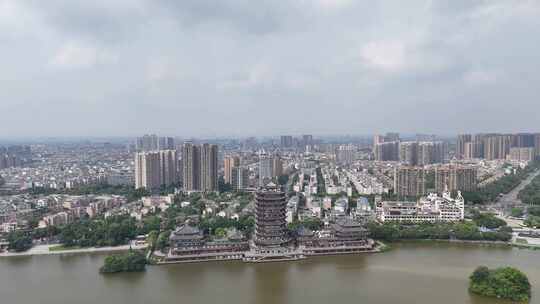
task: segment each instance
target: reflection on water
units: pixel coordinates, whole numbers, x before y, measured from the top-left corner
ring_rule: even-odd
[[[0,303],[18,304],[34,303],[47,304],[68,303],[83,304],[106,303],[239,303],[259,303],[264,304],[284,303],[315,304],[350,303],[377,304],[382,303],[419,304],[509,304],[510,302],[489,299],[469,294],[467,290],[468,278],[473,269],[479,265],[494,267],[506,265],[518,267],[527,273],[533,287],[533,303],[539,304],[540,272],[540,251],[535,251],[453,244],[404,243],[395,245],[393,250],[382,254],[317,257],[295,262],[282,262],[259,264],[246,264],[239,262],[181,264],[148,267],[146,272],[103,275],[97,273],[105,255],[96,254],[84,255],[21,257],[0,259]]]

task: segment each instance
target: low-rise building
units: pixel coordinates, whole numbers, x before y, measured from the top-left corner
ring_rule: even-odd
[[[376,215],[378,220],[382,222],[392,221],[417,223],[424,222],[452,222],[464,220],[464,200],[459,191],[457,198],[452,198],[448,192],[444,192],[442,196],[432,193],[425,197],[420,198],[417,202],[411,201],[381,201],[376,203]]]

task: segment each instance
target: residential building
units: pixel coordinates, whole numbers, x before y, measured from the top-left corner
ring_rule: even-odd
[[[273,157],[266,155],[260,155],[259,158],[259,186],[263,186],[270,182],[274,176],[273,171]]]
[[[469,156],[473,153],[470,153],[472,139],[472,135],[470,134],[460,134],[457,139],[456,148],[456,155],[455,155],[458,159],[469,158],[473,158]],[[469,153],[467,153],[467,150],[466,145],[469,144]],[[468,156],[470,157],[465,157]]]
[[[354,162],[355,158],[356,150],[355,146],[351,145],[341,145],[336,148],[335,153],[336,163],[344,165],[348,165]]]
[[[374,148],[374,152],[375,160],[380,161],[398,161],[399,159],[399,143],[398,141],[394,141],[392,142],[385,142],[377,144]]]
[[[293,146],[293,137],[289,135],[283,135],[285,136],[281,136],[280,141],[281,147],[284,148],[289,148]]]
[[[415,197],[420,196],[425,194],[425,170],[421,167],[403,166],[394,168],[394,193],[401,197]]]
[[[459,191],[456,198],[452,198],[449,192],[444,192],[441,197],[433,193],[421,198],[417,201],[382,201],[376,202],[376,216],[379,221],[384,222],[399,222],[420,223],[429,222],[433,223],[438,222],[454,222],[464,220],[464,200]]]
[[[217,145],[209,144],[202,144],[200,151],[201,158],[200,165],[201,163],[200,176],[201,182],[200,186],[200,190],[207,192],[218,191],[218,149]]]
[[[232,183],[232,176],[233,168],[240,166],[240,158],[237,156],[226,156],[224,159],[224,179],[225,183],[233,184]]]
[[[472,166],[450,165],[445,166],[439,166],[435,168],[435,189],[437,193],[442,193],[448,191],[452,192],[457,191],[469,192],[477,190],[477,169]]]
[[[249,170],[245,168],[241,167],[233,167],[232,170],[231,184],[234,191],[241,191],[249,187]]]
[[[200,147],[191,143],[184,143],[182,150],[182,164],[183,186],[186,191],[197,191],[201,190],[200,184],[200,180],[201,170],[200,171],[201,156]]]
[[[163,151],[143,152],[137,152],[135,156],[135,189],[144,188],[148,190],[153,190],[157,189],[162,185],[170,185],[178,183],[177,168],[177,155],[175,150],[161,150]]]
[[[411,166],[415,166],[418,165],[418,142],[400,142],[399,147],[399,158],[401,163]]]
[[[515,161],[519,161],[528,162],[534,160],[536,156],[534,147],[512,147],[514,148],[510,148],[510,152],[508,156],[509,159]]]

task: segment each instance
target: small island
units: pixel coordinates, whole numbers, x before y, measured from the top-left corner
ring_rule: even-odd
[[[490,269],[484,266],[479,266],[470,277],[470,283],[469,288],[470,292],[484,296],[502,298],[522,302],[528,302],[531,296],[531,285],[526,275],[517,269],[510,267],[505,267],[494,269]]]
[[[138,251],[132,250],[124,254],[118,255],[119,254],[107,256],[104,261],[104,265],[100,269],[100,273],[107,273],[130,272],[135,272],[144,271],[147,263],[144,254]]]

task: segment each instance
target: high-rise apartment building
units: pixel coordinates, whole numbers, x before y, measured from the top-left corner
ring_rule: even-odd
[[[176,148],[174,138],[170,137],[160,137],[158,140],[158,149],[161,150],[175,150]]]
[[[241,167],[234,167],[232,170],[231,184],[234,191],[241,191],[245,189],[249,186],[249,173],[248,169]]]
[[[467,158],[466,155],[466,147],[467,143],[471,143],[472,141],[472,135],[470,134],[460,134],[457,139],[456,148],[456,157],[459,159]],[[473,157],[468,157],[471,158]]]
[[[191,143],[184,143],[182,150],[182,165],[183,185],[185,190],[190,191],[196,191],[201,190],[200,184],[200,180],[201,168],[200,170],[201,156],[200,147]]]
[[[282,149],[283,148],[289,148],[293,146],[293,137],[289,135],[283,135],[285,136],[281,136],[280,141]]]
[[[391,132],[387,132],[389,133],[386,133],[384,141],[387,142],[398,142],[400,141],[400,137],[399,133]]]
[[[161,184],[166,185],[170,185],[178,183],[179,178],[178,177],[178,171],[177,167],[178,161],[177,150],[162,150],[158,152],[160,157],[160,166],[161,180]]]
[[[224,179],[225,183],[231,184],[232,182],[232,174],[233,168],[240,166],[240,158],[237,156],[226,156],[224,159]]]
[[[445,160],[448,153],[448,147],[447,143],[440,141],[433,142],[423,142],[419,143],[419,165],[424,165],[436,163],[443,163]]]
[[[259,186],[264,186],[276,178],[283,174],[283,163],[281,157],[278,155],[269,155],[261,154],[259,157]]]
[[[535,156],[540,155],[540,134],[532,133],[518,133],[516,134],[474,134],[476,135],[465,134],[459,135],[456,144],[456,157],[465,159],[482,158],[489,160],[493,160],[511,158],[520,158],[516,149],[512,156],[511,149],[514,148],[533,148]],[[518,150],[525,153],[529,150]]]
[[[376,134],[375,136],[374,134],[373,141],[373,149],[379,144],[385,143],[384,142],[385,140],[384,135],[382,135]]]
[[[394,175],[394,191],[398,196],[403,197],[415,197],[420,196],[425,194],[425,170],[421,167],[401,166],[395,168]]]
[[[399,159],[399,144],[398,140],[393,142],[386,142],[377,144],[374,148],[374,150],[375,160],[380,161],[398,161]]]
[[[312,146],[313,144],[313,137],[312,135],[304,134],[306,135],[302,135],[302,141],[304,146]]]
[[[336,148],[335,153],[335,158],[337,163],[340,164],[346,165],[350,164],[354,162],[356,157],[356,147],[352,145],[341,145]]]
[[[530,161],[534,160],[536,156],[534,147],[512,147],[514,148],[510,148],[509,158],[510,160],[527,162]]]
[[[450,192],[455,191],[464,191],[466,192],[475,191],[477,187],[477,168],[470,166],[447,165],[445,166],[439,166],[435,168],[435,189],[437,193],[442,193],[448,191]]]
[[[187,191],[200,191],[209,192],[218,190],[218,149],[217,145],[209,144],[195,145],[191,143],[185,143],[182,150],[182,166],[184,189]]]
[[[505,159],[509,151],[511,145],[512,139],[512,135],[490,134],[483,137],[484,158],[488,160]]]
[[[474,143],[472,142],[465,142],[463,148],[463,154],[461,158],[466,159],[470,159],[474,158]]]
[[[141,152],[145,152],[161,150],[176,150],[174,139],[171,137],[159,137],[155,134],[149,135],[148,134],[143,136],[136,139],[136,151]]]
[[[400,162],[403,162],[402,163],[410,166],[414,166],[418,165],[418,148],[419,146],[418,142],[401,142],[399,145],[399,154]]]
[[[540,157],[540,134],[535,134],[534,137],[534,143],[535,153],[535,157]]]
[[[283,175],[283,163],[281,157],[278,155],[274,155],[272,159],[272,176],[276,178],[282,175]]]
[[[148,134],[141,137],[137,138],[136,143],[136,150],[140,152],[144,152],[151,151],[159,150],[159,140],[158,136],[154,134],[150,135],[149,136]]]
[[[271,156],[265,155],[261,155],[259,158],[259,186],[263,186],[270,182],[274,176],[273,171],[273,159]]]
[[[512,141],[511,143],[512,147],[525,148],[534,148],[535,144],[535,134],[531,133],[519,133],[517,134],[513,134],[512,137]]]
[[[135,189],[144,188],[148,190],[154,190],[163,185],[171,185],[178,182],[177,171],[177,158],[176,151],[172,150],[162,150],[164,151],[141,152],[136,153],[135,158]]]
[[[209,144],[203,144],[200,149],[201,161],[200,160],[201,167],[200,178],[201,182],[200,187],[201,190],[207,192],[218,191],[218,149],[217,145]]]

